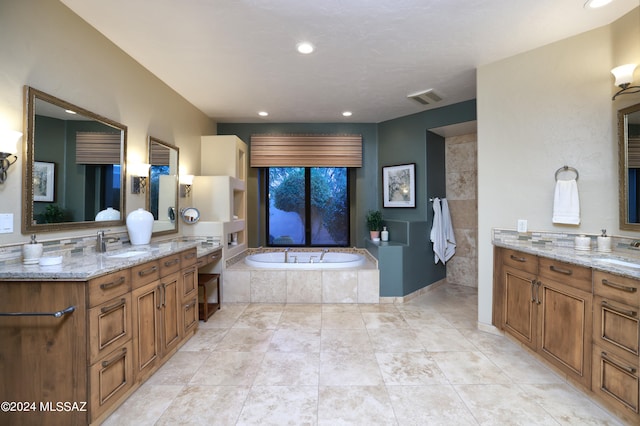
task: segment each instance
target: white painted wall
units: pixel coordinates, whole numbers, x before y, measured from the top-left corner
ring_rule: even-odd
[[[187,174],[198,174],[200,167],[200,135],[216,133],[216,123],[202,113],[91,27],[57,0],[30,0],[10,1],[2,0],[0,6],[0,128],[5,128],[23,131],[23,86],[28,85],[128,126],[127,162],[147,162],[147,140],[150,135],[180,147],[180,166]],[[20,234],[22,205],[21,194],[23,155],[20,147],[19,161],[11,167],[7,181],[0,188],[0,213],[12,213],[14,217],[14,233],[0,235],[0,245],[29,240],[28,236]],[[127,212],[145,206],[145,197],[126,193]],[[83,235],[87,232],[47,233],[42,239],[53,239],[65,235]]]
[[[640,7],[612,24],[559,42],[480,67],[477,74],[478,141],[479,281],[479,323],[491,324],[493,263],[492,228],[516,228],[517,219],[528,219],[529,230],[544,231],[598,233],[602,227],[614,235],[629,235],[618,230],[618,196],[616,112],[619,108],[640,102],[640,95],[633,95],[612,103],[611,96],[616,92],[610,71],[614,66],[629,62],[640,63]],[[574,167],[581,173],[578,183],[581,206],[581,224],[577,226],[556,225],[551,222],[553,204],[554,172],[565,164]],[[636,72],[636,80],[640,80],[640,72]]]

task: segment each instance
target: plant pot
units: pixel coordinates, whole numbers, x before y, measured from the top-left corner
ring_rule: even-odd
[[[380,241],[380,231],[370,231],[370,237],[372,241]]]

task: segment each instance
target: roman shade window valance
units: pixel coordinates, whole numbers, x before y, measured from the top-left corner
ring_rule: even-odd
[[[79,132],[76,132],[76,164],[121,164],[121,133],[116,133]]]
[[[362,167],[362,135],[252,135],[250,147],[250,167]]]

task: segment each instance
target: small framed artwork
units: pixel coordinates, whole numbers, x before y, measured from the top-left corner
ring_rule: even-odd
[[[55,163],[47,162],[41,162],[35,161],[33,168],[33,197],[34,201],[47,202],[54,202],[55,175]]]
[[[416,208],[415,195],[415,163],[399,165],[389,166],[382,167],[383,181],[383,206],[386,208],[400,207],[411,208]]]

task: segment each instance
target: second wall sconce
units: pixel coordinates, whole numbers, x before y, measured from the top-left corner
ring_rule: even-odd
[[[145,193],[146,191],[148,172],[151,165],[142,163],[141,164],[135,165],[131,167],[131,193],[136,194]]]
[[[8,168],[15,163],[18,158],[16,154],[16,145],[22,134],[21,132],[9,130],[0,130],[0,184],[2,184],[6,181]]]
[[[635,64],[627,64],[616,67],[610,71],[615,76],[615,85],[621,88],[612,98],[612,100],[615,100],[617,96],[624,94],[631,94],[640,92],[640,86],[631,86],[633,79],[635,68],[638,66]]]
[[[189,196],[190,194],[194,176],[192,175],[180,175],[179,180],[180,196],[181,198],[185,198]]]

